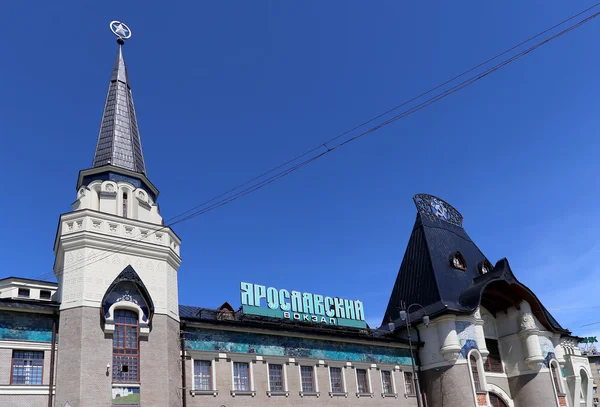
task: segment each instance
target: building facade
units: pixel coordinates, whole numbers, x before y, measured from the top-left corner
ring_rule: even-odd
[[[592,406],[592,373],[588,360],[578,350],[576,338],[556,321],[531,290],[518,281],[505,258],[492,265],[466,233],[460,213],[441,199],[422,193],[414,197],[418,215],[380,328],[369,327],[360,320],[361,308],[336,298],[254,287],[254,305],[237,308],[225,303],[217,309],[180,305],[178,297],[178,270],[181,263],[180,238],[163,221],[157,203],[159,192],[146,175],[145,162],[123,49],[124,37],[119,37],[119,46],[112,73],[92,167],[79,172],[73,209],[60,216],[54,247],[56,283],[13,277],[0,279],[0,406],[76,407],[139,406],[145,407],[377,405],[445,407],[487,406],[500,407]],[[271,303],[261,311],[261,303],[276,302],[282,313],[275,314]]]

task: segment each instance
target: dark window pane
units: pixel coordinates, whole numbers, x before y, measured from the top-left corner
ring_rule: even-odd
[[[212,380],[211,361],[202,361],[194,360],[194,386],[195,390],[212,390]]]
[[[357,376],[358,392],[361,393],[369,393],[369,389],[368,376],[367,371],[364,369],[357,369],[356,372]]]
[[[42,351],[18,351],[13,351],[12,374],[11,384],[30,385],[41,385],[42,383],[43,362],[44,352]]]
[[[334,367],[330,367],[330,371],[331,389],[332,392],[340,393],[344,392],[343,381],[342,376],[342,372],[341,368]]]
[[[311,366],[301,366],[301,377],[302,391],[308,393],[315,392],[314,385],[314,368]]]
[[[269,377],[270,391],[275,392],[279,392],[283,391],[283,365],[269,364]]]
[[[382,376],[383,390],[384,394],[392,394],[394,393],[393,389],[391,373],[390,371],[383,371],[381,372]]]

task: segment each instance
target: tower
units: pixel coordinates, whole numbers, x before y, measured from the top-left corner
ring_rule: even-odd
[[[180,264],[180,240],[170,228],[164,225],[157,202],[159,192],[147,176],[128,73],[123,54],[123,45],[132,33],[125,24],[115,21],[110,24],[119,46],[111,76],[96,149],[91,168],[80,171],[76,185],[77,197],[70,212],[60,216],[54,249],[56,257],[54,271],[59,284],[60,330],[56,385],[56,406],[88,407],[121,404],[164,407],[179,406],[179,326],[177,272]]]

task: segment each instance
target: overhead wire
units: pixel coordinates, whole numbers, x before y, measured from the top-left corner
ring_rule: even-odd
[[[285,162],[231,189],[185,211],[171,218],[162,225],[149,229],[145,235],[139,234],[140,239],[132,238],[128,243],[117,243],[105,253],[94,255],[63,267],[58,273],[53,272],[45,273],[38,279],[43,280],[55,276],[60,276],[86,266],[93,264],[117,253],[137,243],[162,230],[204,214],[236,200],[282,178],[331,152],[343,146],[424,108],[444,98],[485,77],[508,64],[547,43],[581,26],[599,15],[600,13],[596,13],[584,19],[519,53],[477,74],[382,122],[370,128],[331,147],[331,143],[374,121],[383,117],[410,103],[415,101],[433,92],[521,46],[597,7],[600,3],[596,4],[578,13],[481,63],[433,88],[392,108],[381,114],[352,128]],[[324,147],[326,149],[288,168],[282,170],[254,184],[254,182]],[[229,196],[228,195],[242,187],[247,187]],[[95,259],[99,255],[105,254],[105,256]],[[89,263],[82,264],[90,260],[94,260]]]

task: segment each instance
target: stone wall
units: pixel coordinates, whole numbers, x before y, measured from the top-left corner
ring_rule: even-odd
[[[530,374],[519,376],[510,377],[508,380],[512,397],[516,407],[539,406],[552,406],[556,405],[556,399],[550,375],[548,371],[543,371],[536,374]]]

